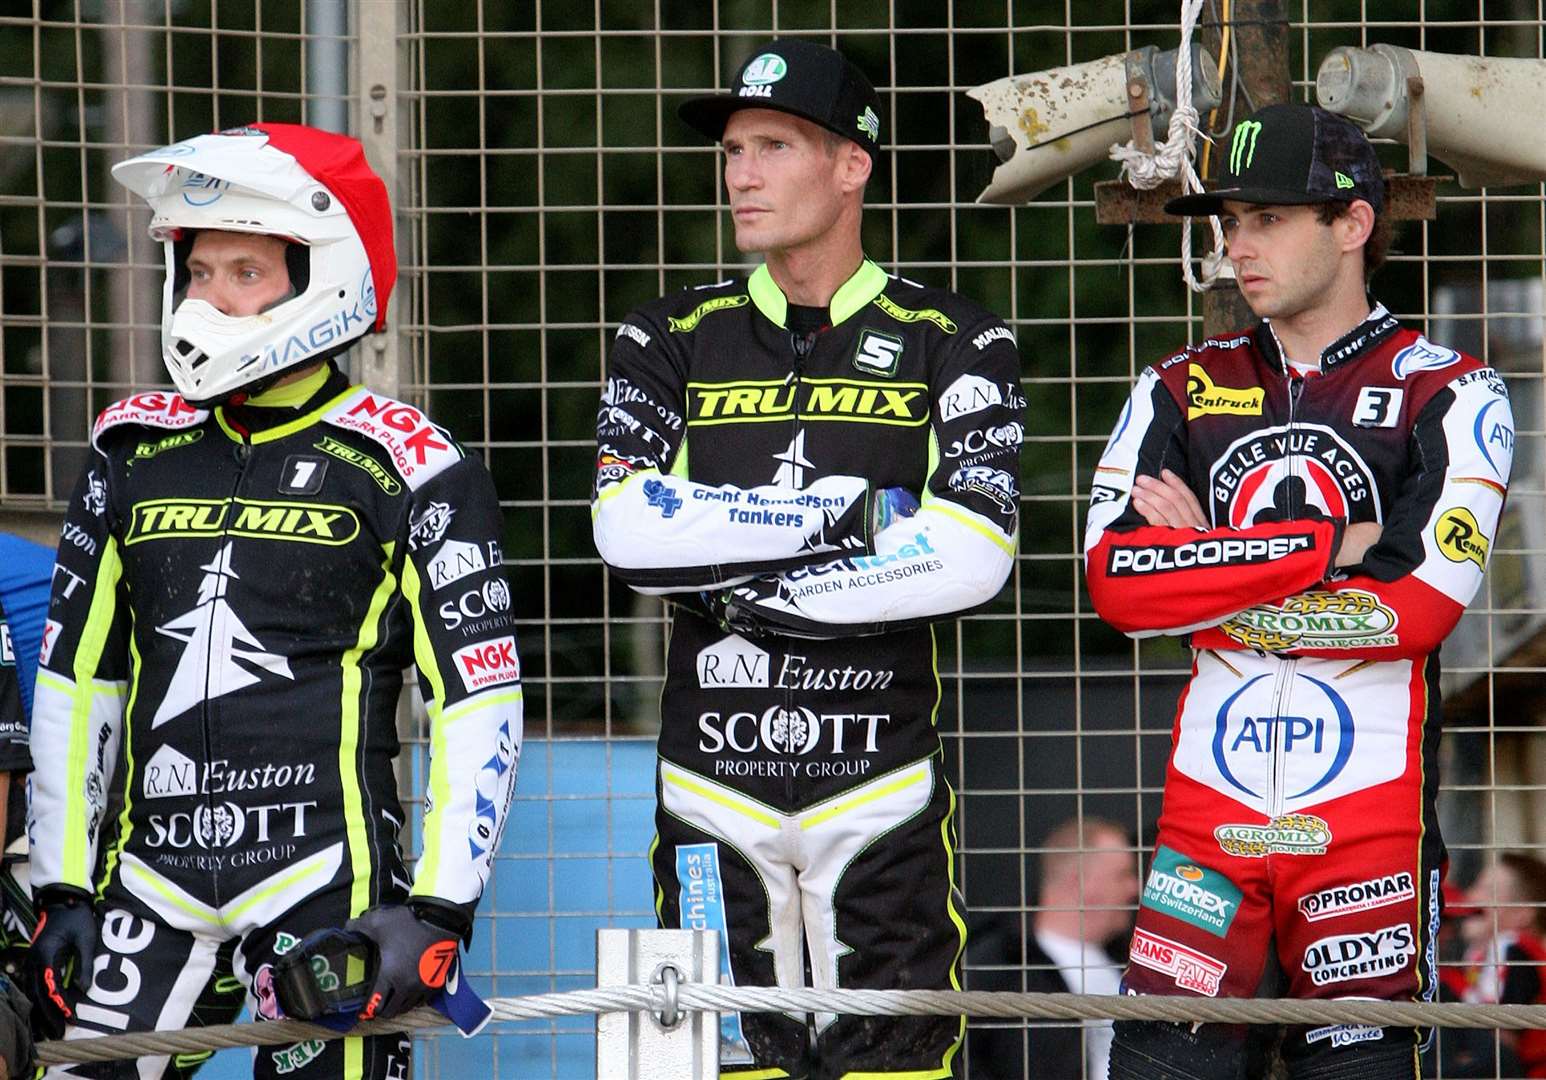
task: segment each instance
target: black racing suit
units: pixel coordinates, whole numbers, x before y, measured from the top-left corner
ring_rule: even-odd
[[[487,470],[417,409],[358,387],[335,372],[305,403],[291,410],[243,407],[198,411],[170,392],[143,393],[107,408],[95,423],[93,450],[64,523],[34,710],[30,830],[33,887],[96,892],[100,943],[95,980],[74,1006],[77,1029],[98,1032],[183,1027],[223,948],[235,943],[234,974],[252,989],[255,1014],[274,1016],[269,965],[313,929],[340,925],[374,905],[421,898],[469,919],[487,878],[512,791],[523,717],[509,591],[501,566],[501,517]],[[392,763],[399,749],[394,723],[404,667],[416,663],[431,723],[422,856],[411,875],[398,848],[402,811]],[[393,1076],[407,1071],[407,1040],[392,1036],[264,1049],[255,1056],[257,1075]],[[122,811],[105,820],[109,791],[121,797]]]
[[[658,838],[652,851],[661,924],[722,930],[728,979],[744,985],[804,985],[807,964],[816,986],[948,988],[956,985],[965,927],[953,886],[953,795],[942,773],[935,717],[940,694],[931,621],[981,606],[997,595],[1011,569],[1017,538],[1020,370],[1013,338],[999,318],[951,293],[892,278],[867,260],[823,310],[791,308],[768,272],[670,295],[630,315],[618,331],[599,415],[594,527],[598,550],[615,573],[641,591],[669,593],[675,602],[660,737]],[[963,1021],[817,1017],[816,1049],[807,1047],[805,1022],[786,1015],[747,1014],[722,1021],[722,1067],[731,1076],[954,1075]],[[871,534],[872,499],[897,486],[922,497],[919,512]]]

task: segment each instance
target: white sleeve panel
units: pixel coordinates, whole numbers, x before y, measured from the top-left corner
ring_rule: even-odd
[[[1478,591],[1502,510],[1513,458],[1514,423],[1504,383],[1491,368],[1462,375],[1447,387],[1456,395],[1443,417],[1442,428],[1448,458],[1441,490],[1420,533],[1425,556],[1412,575],[1465,607]]]
[[[40,669],[36,685],[30,745],[34,762],[44,765],[28,776],[28,823],[31,880],[36,884],[61,884],[88,891],[92,889],[98,838],[116,763],[128,684],[88,678],[78,682],[56,673]]]
[[[722,583],[740,568],[766,567],[850,549],[868,514],[869,485],[863,478],[839,475],[824,477],[800,491],[769,485],[754,488],[714,487],[671,476],[652,468],[638,471],[621,482],[601,488],[592,507],[594,541],[604,561],[626,578],[629,571],[685,571],[681,581],[650,578],[646,584],[684,586],[695,582]]]
[[[443,713],[436,707],[431,718],[430,761],[423,828],[424,854],[416,868],[412,893],[463,904],[476,902],[484,889],[508,814],[523,737],[523,698],[520,686],[489,689],[465,699]]]
[[[847,557],[792,570],[735,590],[735,605],[750,605],[756,621],[774,630],[825,636],[820,627],[874,626],[877,630],[900,623],[945,617],[989,602],[1003,586],[1013,566],[1018,534],[1004,535],[993,522],[948,500],[930,497],[913,517],[894,523],[876,536],[875,555]]]

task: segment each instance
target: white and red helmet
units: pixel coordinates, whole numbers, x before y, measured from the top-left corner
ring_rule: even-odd
[[[359,336],[383,329],[396,273],[392,213],[385,185],[368,164],[358,140],[300,124],[257,123],[182,141],[121,162],[111,170],[115,179],[148,202],[153,212],[149,233],[166,247],[166,271],[162,315],[163,358],[176,387],[189,402],[207,405],[292,368],[336,353]],[[194,233],[204,229],[271,235],[290,241],[292,293],[259,315],[233,318],[203,300],[183,299],[189,280],[186,261]]]

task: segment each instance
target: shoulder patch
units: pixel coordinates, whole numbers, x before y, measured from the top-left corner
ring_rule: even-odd
[[[1461,361],[1461,354],[1446,347],[1433,344],[1420,335],[1414,342],[1398,351],[1392,360],[1392,373],[1399,381],[1421,372],[1443,369]]]
[[[324,413],[323,420],[337,427],[357,432],[375,441],[386,450],[397,471],[410,489],[416,489],[440,472],[462,459],[463,451],[444,429],[434,424],[416,407],[372,392],[367,387],[355,387]]]
[[[626,321],[619,326],[615,338],[618,339],[626,338],[632,341],[642,349],[647,349],[652,336],[633,322]]]
[[[910,309],[900,306],[883,293],[876,296],[872,303],[898,322],[909,323],[924,321],[931,322],[948,335],[957,332],[957,324],[942,312],[934,308]]]
[[[115,402],[104,409],[97,418],[92,429],[93,445],[102,434],[113,427],[129,424],[176,430],[192,427],[204,422],[210,415],[209,411],[195,408],[186,402],[180,395],[170,391],[147,391]]]
[[[682,318],[668,317],[668,333],[689,332],[695,329],[700,321],[708,315],[721,310],[743,307],[750,302],[750,294],[743,293],[715,298],[700,303],[690,314]]]

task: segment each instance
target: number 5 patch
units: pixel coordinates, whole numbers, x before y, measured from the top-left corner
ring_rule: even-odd
[[[1361,391],[1352,418],[1357,427],[1395,427],[1399,420],[1404,391],[1396,388],[1376,387],[1364,387]]]
[[[290,455],[285,460],[278,489],[280,493],[300,495],[315,495],[321,490],[328,463],[324,458],[308,455]]]
[[[904,344],[901,338],[874,330],[867,329],[862,333],[853,361],[854,367],[860,371],[893,378],[897,371]]]

